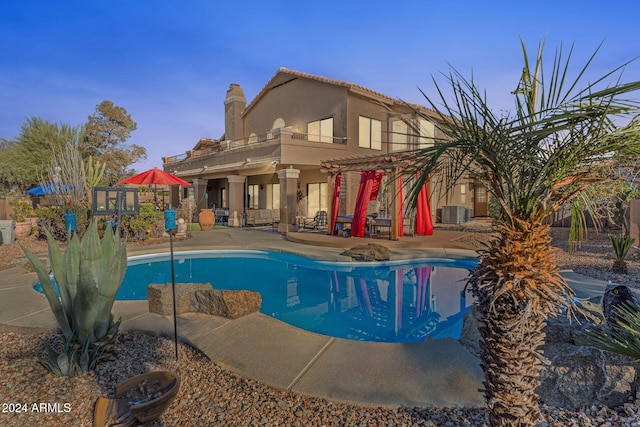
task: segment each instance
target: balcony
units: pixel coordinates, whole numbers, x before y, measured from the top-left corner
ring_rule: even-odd
[[[266,133],[239,140],[229,141],[213,141],[197,150],[191,150],[185,153],[162,158],[164,168],[182,177],[223,172],[227,173],[232,170],[245,169],[257,165],[261,162],[270,162],[276,160],[280,163],[311,165],[319,165],[319,159],[339,157],[346,151],[348,137],[329,137],[296,132],[285,128],[274,129]]]

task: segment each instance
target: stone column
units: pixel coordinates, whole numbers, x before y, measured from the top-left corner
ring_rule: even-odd
[[[285,234],[290,231],[294,231],[295,217],[297,213],[297,201],[298,181],[300,170],[291,168],[278,170],[277,171],[280,183],[280,222],[278,230],[281,234]]]
[[[245,176],[237,175],[227,175],[228,184],[229,220],[228,225],[232,227],[240,227],[243,225],[242,216],[244,212],[244,185],[246,178]]]

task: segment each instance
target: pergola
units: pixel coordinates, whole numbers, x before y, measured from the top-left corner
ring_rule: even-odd
[[[399,177],[404,172],[417,172],[416,163],[415,152],[407,151],[384,154],[375,156],[357,157],[329,160],[321,162],[321,171],[328,174],[328,188],[335,188],[336,177],[342,172],[361,172],[372,171],[381,172],[392,177]],[[398,197],[392,197],[390,237],[393,240],[398,240],[399,234],[399,227],[403,225],[402,219],[398,217]],[[392,179],[391,183],[393,194],[397,195],[400,190],[398,179]],[[329,214],[333,213],[337,208],[334,197],[329,197]],[[333,221],[334,216],[330,217],[330,228],[329,232],[332,233]]]

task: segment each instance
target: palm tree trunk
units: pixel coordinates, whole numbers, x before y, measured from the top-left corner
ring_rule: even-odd
[[[497,228],[501,236],[491,243],[486,251],[482,251],[479,265],[471,274],[469,282],[478,306],[480,326],[485,392],[491,426],[533,426],[541,417],[536,390],[540,383],[540,376],[545,360],[541,349],[545,339],[544,329],[548,316],[559,314],[572,292],[561,277],[553,260],[549,227],[538,222],[514,221],[513,225],[503,224]]]

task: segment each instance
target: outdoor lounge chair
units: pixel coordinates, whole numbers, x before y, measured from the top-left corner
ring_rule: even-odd
[[[304,228],[311,228],[315,229],[326,228],[328,223],[328,216],[326,211],[318,211],[313,218],[309,221],[305,222]]]

